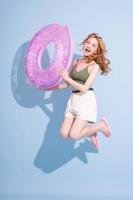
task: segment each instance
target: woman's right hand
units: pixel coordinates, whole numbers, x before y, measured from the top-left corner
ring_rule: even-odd
[[[46,91],[57,90],[59,89],[59,85],[52,87],[46,89]]]
[[[69,84],[67,82],[63,82],[65,83],[62,83],[56,86],[52,87],[46,89],[46,91],[57,90],[65,89],[65,88],[69,87]]]

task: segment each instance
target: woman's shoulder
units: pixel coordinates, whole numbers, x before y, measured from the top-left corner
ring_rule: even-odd
[[[79,60],[73,60],[72,65],[74,67],[78,64]]]
[[[69,69],[69,73],[71,76],[71,74],[73,70],[77,65],[78,64],[78,60],[73,60],[71,64],[71,67]]]
[[[93,65],[95,68],[99,68],[100,70],[100,67],[98,63],[94,61],[92,61],[91,65],[92,63],[92,67]]]
[[[91,60],[90,65],[91,70],[99,71],[100,73],[101,70],[99,64],[94,61],[92,61]]]

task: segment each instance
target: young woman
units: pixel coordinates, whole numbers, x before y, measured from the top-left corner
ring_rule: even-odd
[[[96,77],[100,74],[107,75],[110,69],[109,66],[109,60],[105,58],[106,48],[103,39],[95,33],[90,33],[87,37],[82,43],[83,48],[83,55],[82,60],[74,61],[70,74],[62,67],[58,69],[60,76],[64,79],[64,83],[50,89],[63,89],[71,85],[73,89],[72,93],[68,101],[67,106],[65,113],[65,117],[61,127],[61,136],[66,139],[69,138],[76,140],[80,139],[84,137],[90,137],[91,141],[96,148],[99,148],[99,141],[97,136],[97,132],[100,131],[108,138],[111,134],[111,130],[105,118],[103,118],[98,122],[96,124],[97,111],[97,107],[95,94],[92,86]]]

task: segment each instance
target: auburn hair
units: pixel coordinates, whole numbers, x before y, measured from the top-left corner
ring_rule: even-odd
[[[83,57],[83,61],[84,59],[86,63],[91,63],[89,62],[94,61],[99,65],[102,72],[100,73],[103,75],[107,75],[108,73],[111,69],[109,66],[110,62],[105,56],[106,51],[107,52],[104,41],[103,40],[97,33],[92,33],[88,35],[81,44],[82,45],[84,45],[88,39],[94,37],[92,38],[96,38],[98,43],[98,47],[96,53],[92,55],[89,57],[87,56]]]

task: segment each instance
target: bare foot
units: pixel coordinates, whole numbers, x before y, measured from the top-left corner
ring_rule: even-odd
[[[100,121],[102,126],[101,130],[106,137],[110,137],[112,133],[111,129],[106,119],[104,118],[103,117]]]
[[[100,146],[99,140],[97,134],[90,136],[91,143],[92,143],[97,150],[98,148],[99,150]]]

